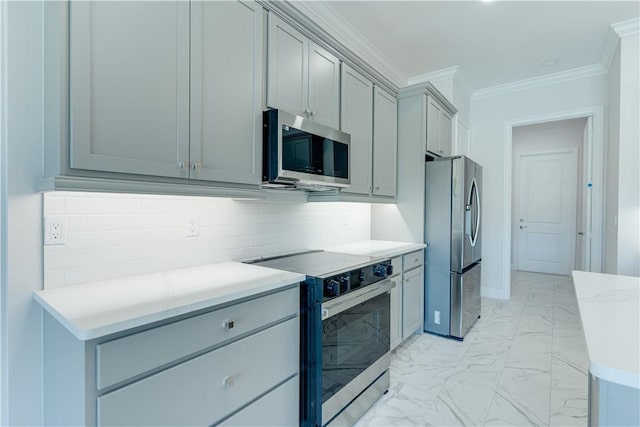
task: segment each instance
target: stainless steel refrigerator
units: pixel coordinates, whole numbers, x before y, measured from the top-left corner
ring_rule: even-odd
[[[425,241],[428,245],[425,254],[425,306],[424,331],[462,339],[481,313],[480,289],[481,281],[481,217],[482,167],[465,156],[459,156],[434,160],[426,163],[425,222]]]

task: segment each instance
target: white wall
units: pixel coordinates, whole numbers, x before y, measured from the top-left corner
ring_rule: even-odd
[[[41,336],[41,308],[32,298],[33,291],[42,288],[42,195],[34,193],[34,185],[40,173],[41,163],[43,81],[42,70],[42,2],[9,2],[6,6],[6,26],[3,30],[7,36],[6,115],[6,156],[3,160],[2,179],[5,200],[2,227],[2,249],[5,272],[2,278],[2,342],[0,346],[2,353],[2,425],[42,425],[42,359]]]
[[[581,224],[581,210],[583,195],[583,186],[579,184],[583,182],[583,161],[584,149],[583,145],[584,133],[584,128],[587,122],[587,118],[578,118],[528,125],[513,127],[512,144],[512,205],[511,216],[512,234],[511,247],[512,266],[517,264],[518,249],[517,244],[519,222],[517,216],[518,212],[519,192],[517,186],[517,178],[519,174],[519,155],[526,153],[540,153],[566,147],[578,147],[578,175],[576,184],[577,192],[577,224]]]
[[[511,92],[472,98],[471,107],[471,132],[470,157],[483,166],[484,201],[483,233],[483,269],[482,273],[483,295],[501,298],[509,298],[510,268],[510,206],[506,206],[505,192],[509,191],[511,181],[510,168],[511,159],[510,150],[505,147],[508,136],[509,123],[528,118],[553,114],[605,105],[607,100],[607,88],[606,73],[598,75]]]
[[[609,134],[610,146],[608,151],[611,157],[608,162],[611,167],[609,174],[610,190],[617,193],[611,196],[608,205],[607,229],[617,237],[609,236],[606,247],[611,251],[608,255],[606,264],[608,272],[634,276],[640,276],[640,172],[638,166],[640,162],[640,124],[638,118],[640,114],[640,33],[622,36],[609,73],[609,103],[610,109]]]
[[[81,193],[67,193],[63,192],[44,195],[44,215],[64,218],[68,227],[66,245],[44,246],[45,288],[54,287],[231,260],[248,259],[370,239],[370,205],[362,203],[274,203],[239,201],[221,198]],[[187,216],[196,215],[199,220],[199,237],[184,237]]]

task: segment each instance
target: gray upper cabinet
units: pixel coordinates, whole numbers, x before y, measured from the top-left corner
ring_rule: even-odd
[[[173,177],[187,177],[188,170],[179,168],[180,162],[189,160],[189,3],[180,1],[146,2],[78,2],[70,2],[70,164],[71,168]]]
[[[341,190],[341,192],[362,194],[369,195],[372,188],[372,143],[373,121],[373,83],[345,64],[342,66],[341,107],[341,130],[351,135],[351,162],[350,166],[351,186]]]
[[[191,178],[203,180],[251,184],[261,183],[262,129],[262,105],[263,73],[262,66],[263,8],[255,2],[223,1],[199,1],[191,3],[191,73],[190,150]]]
[[[70,144],[70,167],[76,169],[257,185],[261,183],[264,9],[253,1],[195,2],[173,1],[131,2],[92,2],[70,2]]]
[[[340,65],[339,59],[310,40],[294,28],[270,12],[268,27],[268,74],[267,103],[269,107],[278,108],[307,118],[337,129],[339,125]]]
[[[373,145],[373,195],[396,197],[397,170],[397,101],[395,97],[377,86],[374,89],[374,122]]]
[[[453,114],[449,111],[436,99],[431,94],[427,98],[427,129],[426,152],[441,157],[452,156],[452,140],[453,132],[452,128],[453,124],[452,119]]]

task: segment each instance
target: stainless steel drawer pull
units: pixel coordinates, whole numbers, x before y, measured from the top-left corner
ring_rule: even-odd
[[[225,378],[224,376],[222,383],[225,388],[229,388],[235,385],[235,380],[233,377],[227,376]]]
[[[234,320],[225,320],[223,323],[223,328],[229,330],[234,328],[235,324]]]

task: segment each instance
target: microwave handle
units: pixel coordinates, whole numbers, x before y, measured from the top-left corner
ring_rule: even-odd
[[[358,290],[344,296],[322,304],[322,320],[326,319],[349,309],[355,306],[384,293],[388,293],[392,288],[392,281],[388,279],[381,282]]]

